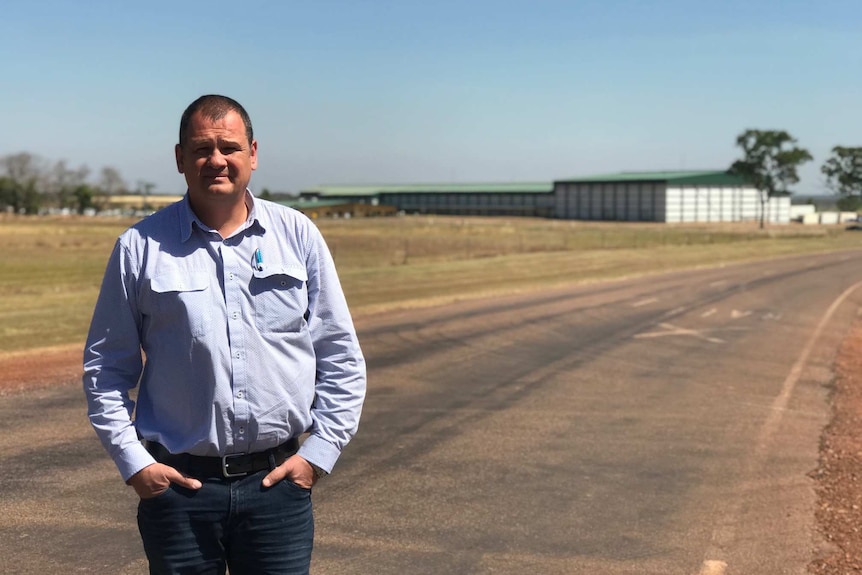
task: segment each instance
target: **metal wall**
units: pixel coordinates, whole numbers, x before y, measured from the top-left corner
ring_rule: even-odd
[[[663,221],[665,186],[663,182],[623,183],[573,183],[557,182],[555,186],[555,205],[556,217],[566,219],[595,220],[645,221]]]
[[[761,212],[760,192],[753,188],[729,187],[701,187],[686,186],[682,187],[669,187],[667,191],[667,204],[664,221],[671,222],[724,222],[759,221]],[[766,221],[773,223],[788,223],[790,219],[790,197],[772,197],[766,205]]]
[[[515,192],[501,193],[482,192],[436,193],[380,193],[380,202],[410,213],[445,214],[456,215],[501,215],[547,217],[553,217],[554,201],[554,193],[519,193]]]
[[[601,183],[557,182],[555,186],[555,203],[556,217],[566,219],[617,221],[697,222],[734,222],[759,220],[761,208],[759,193],[755,188],[691,186],[667,186],[665,182],[605,182]],[[767,220],[771,223],[788,223],[790,219],[790,197],[773,197],[767,205]]]
[[[759,209],[759,201],[757,191],[753,189],[741,188],[729,188],[695,187],[669,187],[667,191],[667,204],[665,214],[665,222],[728,222],[752,220],[758,219]]]

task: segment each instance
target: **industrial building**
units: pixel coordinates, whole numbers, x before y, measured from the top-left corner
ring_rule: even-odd
[[[673,222],[726,222],[759,221],[761,212],[760,192],[738,177],[723,171],[680,171],[676,172],[629,172],[555,181],[554,186],[555,216],[564,219]],[[774,196],[766,205],[766,221],[772,223],[788,223],[790,219],[790,196]]]
[[[458,215],[554,217],[554,186],[550,181],[542,183],[439,184],[405,185],[357,185],[321,186],[301,192],[300,199],[304,201],[341,201],[345,203],[368,203],[393,206],[397,209],[409,213]]]
[[[677,171],[673,172],[627,172],[538,183],[448,184],[400,185],[355,185],[321,186],[301,192],[300,198],[306,206],[313,206],[315,202],[390,206],[407,213],[488,216],[522,216],[585,220],[672,222],[728,222],[759,221],[762,206],[759,192],[741,179],[724,171]],[[787,224],[790,220],[790,197],[771,197],[766,206],[766,222]]]

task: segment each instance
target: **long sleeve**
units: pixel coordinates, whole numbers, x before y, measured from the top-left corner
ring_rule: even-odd
[[[141,444],[131,419],[135,405],[129,393],[138,383],[142,369],[140,334],[140,322],[135,294],[134,276],[127,251],[118,241],[109,260],[92,320],[84,352],[84,366],[83,385],[88,404],[89,419],[103,445],[119,469],[124,480],[154,461]]]
[[[315,397],[311,412],[313,423],[309,436],[299,453],[329,472],[341,451],[356,432],[366,391],[366,367],[347,305],[330,252],[319,232],[314,228],[307,257],[309,310],[308,322],[316,358]]]

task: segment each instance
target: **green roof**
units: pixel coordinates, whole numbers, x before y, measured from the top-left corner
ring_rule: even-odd
[[[461,183],[439,184],[411,184],[397,185],[393,184],[379,185],[326,185],[303,190],[302,195],[316,194],[322,197],[369,196],[397,193],[540,193],[553,193],[553,182],[527,182],[525,183]]]
[[[567,183],[600,183],[623,182],[663,182],[680,185],[742,185],[746,184],[745,180],[738,176],[731,174],[726,171],[666,171],[644,172],[625,172],[573,178],[557,181]]]

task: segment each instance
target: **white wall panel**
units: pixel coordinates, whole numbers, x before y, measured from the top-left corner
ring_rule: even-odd
[[[726,187],[668,186],[659,182],[610,182],[606,183],[556,183],[554,196],[535,200],[537,205],[544,205],[553,209],[557,217],[590,220],[689,222],[731,222],[759,220],[761,208],[759,192],[752,188]],[[790,198],[771,198],[766,214],[771,223],[785,223],[790,221]],[[499,198],[500,202],[519,206],[524,202],[530,203],[533,199],[512,196]]]
[[[670,187],[666,189],[664,196],[665,200],[665,221],[675,223],[684,221],[683,219],[684,215],[683,214],[685,206],[683,200],[681,188]]]

